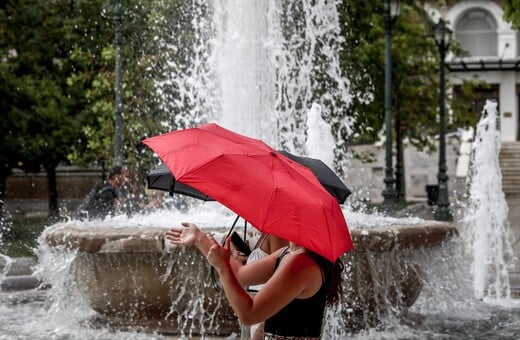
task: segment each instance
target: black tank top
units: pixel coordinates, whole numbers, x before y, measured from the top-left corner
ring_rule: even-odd
[[[321,334],[323,318],[325,309],[327,292],[324,280],[322,280],[322,284],[318,292],[310,298],[304,299],[295,299],[274,315],[266,320],[264,326],[264,332],[282,336],[305,337],[319,338]],[[288,252],[288,246],[280,254],[275,265],[275,271],[280,261]]]

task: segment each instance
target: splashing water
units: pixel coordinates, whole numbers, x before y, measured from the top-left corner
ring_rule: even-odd
[[[187,58],[186,65],[181,65],[178,57],[179,47],[167,40],[176,33],[166,30],[159,40],[165,55],[172,58],[157,85],[164,98],[163,106],[166,112],[176,112],[173,127],[188,127],[214,120],[227,128],[249,136],[262,139],[273,147],[303,154],[305,150],[306,115],[314,101],[322,107],[322,117],[350,132],[351,119],[337,115],[350,101],[348,82],[341,74],[338,58],[338,52],[341,41],[336,1],[307,1],[296,2],[231,0],[227,1],[196,1],[194,7],[195,15],[190,24],[194,34],[191,58]]]
[[[244,134],[263,139],[274,147],[323,159],[330,167],[336,138],[319,138],[323,131],[331,133],[330,125],[338,125],[349,134],[352,121],[344,117],[332,117],[332,112],[349,103],[348,81],[342,77],[338,67],[337,53],[340,42],[336,1],[321,1],[281,2],[273,0],[263,1],[210,1],[194,0],[189,25],[193,32],[187,52],[172,38],[181,37],[170,24],[167,29],[159,25],[161,35],[156,39],[168,60],[161,79],[157,79],[157,89],[163,96],[162,110],[172,113],[171,121],[162,122],[166,129],[189,127],[212,121]],[[439,260],[429,249],[405,253],[424,269],[418,273],[424,285],[422,293],[411,311],[426,316],[427,321],[410,326],[400,325],[398,320],[386,320],[382,327],[352,336],[361,339],[397,339],[452,338],[451,331],[466,339],[484,334],[479,328],[482,322],[491,319],[513,331],[520,331],[510,324],[520,319],[520,312],[506,316],[484,306],[468,292],[467,258],[461,254],[460,245],[455,242],[445,245],[444,256]],[[72,278],[74,253],[47,248],[40,244],[40,275],[53,284],[46,303],[0,305],[0,335],[0,339],[50,338],[101,339],[167,339],[157,334],[128,333],[89,327],[81,322],[93,314],[79,294]],[[473,265],[479,288],[484,296],[488,272],[494,269],[498,273],[486,296],[507,296],[507,259],[512,254],[507,235],[507,212],[504,208],[503,193],[495,191],[501,186],[490,183],[485,196],[478,185],[489,182],[498,168],[486,170],[474,169],[471,210],[465,221],[471,237],[463,237],[473,244],[474,256],[483,266]],[[153,214],[133,217],[119,216],[102,221],[84,222],[100,228],[124,226],[166,226],[188,220],[201,225],[229,225],[234,215],[208,206],[208,202],[194,211],[158,211]],[[391,224],[415,224],[418,219],[394,219],[376,215],[367,216],[344,207],[350,228],[385,226]],[[343,305],[328,312],[325,333],[328,338],[345,338],[348,331],[338,315],[348,311],[348,306]],[[372,275],[385,279],[380,287],[382,303],[391,308],[385,300],[392,283],[394,273],[384,266],[371,268]],[[187,292],[178,299],[190,299],[193,309],[184,311],[197,321],[204,312],[198,291]],[[322,86],[330,92],[316,90],[317,74],[334,86]],[[498,154],[498,147],[491,151],[484,144],[475,149],[475,165],[478,149],[487,149],[487,161]],[[497,228],[489,238],[485,228],[491,225]],[[193,279],[198,283],[208,281],[204,275]],[[173,261],[168,264],[172,272],[178,264]],[[497,332],[495,325],[489,325],[489,332]],[[182,52],[189,55],[183,65]],[[498,339],[506,333],[502,332],[491,338]],[[189,335],[192,325],[184,325]],[[487,254],[498,249],[496,257]]]
[[[473,146],[473,162],[471,168],[471,183],[469,189],[469,203],[463,220],[464,228],[463,237],[466,241],[472,260],[471,270],[474,277],[473,284],[476,297],[481,298],[509,299],[511,295],[508,270],[515,259],[512,247],[512,235],[510,231],[508,217],[508,208],[502,188],[502,178],[499,163],[500,141],[500,132],[497,128],[497,102],[487,101],[480,121],[477,126],[476,137]]]
[[[5,236],[10,232],[12,222],[10,216],[8,216],[8,212],[6,212],[4,206],[4,210],[2,215],[0,215],[0,249],[3,248]],[[4,280],[10,269],[13,263],[13,259],[10,257],[0,252],[0,268],[2,268],[0,271],[0,284]]]
[[[10,257],[1,253],[0,254],[0,264],[4,265],[3,266],[3,268],[0,272],[0,283],[4,280],[12,265],[13,261],[14,260]]]
[[[321,106],[315,103],[314,103],[308,113],[307,118],[307,138],[306,147],[308,151],[308,155],[311,157],[320,159],[332,169],[334,165],[334,150],[335,144],[334,139],[331,133],[331,126],[322,119],[321,110]]]

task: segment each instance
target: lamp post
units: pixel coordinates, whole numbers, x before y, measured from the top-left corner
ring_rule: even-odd
[[[394,187],[394,182],[392,166],[392,109],[391,80],[392,65],[391,52],[392,27],[399,13],[399,0],[384,0],[384,17],[386,34],[385,35],[385,132],[386,136],[385,151],[385,179],[384,177],[385,188],[382,193],[384,200],[384,206],[387,213],[392,213],[394,209],[394,205],[396,197],[396,193]]]
[[[446,129],[445,116],[445,60],[446,52],[450,44],[453,32],[446,25],[445,21],[441,18],[435,26],[434,31],[435,40],[439,50],[440,58],[439,83],[439,123],[440,127],[439,138],[439,151],[438,190],[437,209],[435,212],[435,219],[442,221],[449,221],[453,220],[453,215],[449,207],[448,186],[448,179],[445,153],[446,155],[445,138]]]
[[[121,166],[123,162],[122,147],[122,91],[121,76],[122,62],[121,58],[122,14],[122,9],[121,0],[116,0],[114,15],[115,29],[115,110],[114,123],[115,121],[114,140],[115,164]]]
[[[395,178],[395,187],[396,201],[400,201],[406,198],[405,191],[405,186],[403,172],[403,151],[402,130],[402,126],[401,113],[398,106],[396,113],[395,120],[396,148],[396,155]]]

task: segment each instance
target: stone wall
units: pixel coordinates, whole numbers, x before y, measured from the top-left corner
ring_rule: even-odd
[[[48,187],[46,173],[42,172],[38,173],[28,173],[18,170],[8,177],[6,182],[5,207],[11,214],[28,216],[33,215],[47,215],[48,205]],[[94,186],[102,181],[102,172],[98,169],[80,169],[76,167],[59,167],[57,170],[57,179],[58,201],[60,209],[70,210],[75,208]]]
[[[352,189],[357,198],[371,202],[380,202],[384,199],[381,194],[384,188],[385,166],[385,148],[383,143],[382,145],[364,145],[351,147],[352,152],[357,156],[351,162],[346,181],[347,186]],[[405,144],[404,151],[404,158],[406,190],[406,199],[410,201],[427,201],[426,185],[437,185],[439,154],[435,151],[429,152],[421,151],[410,145]],[[459,143],[457,138],[447,138],[446,157],[447,173],[449,177],[448,186],[449,194],[454,195],[461,191],[466,177],[456,177],[457,164],[459,157]],[[392,165],[394,180],[396,162],[394,153]]]

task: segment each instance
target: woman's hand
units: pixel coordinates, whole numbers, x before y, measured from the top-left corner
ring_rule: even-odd
[[[208,262],[220,272],[221,271],[230,268],[230,238],[227,238],[224,247],[220,246],[220,245],[215,239],[212,235],[207,235],[211,245],[208,252],[207,257]]]
[[[166,232],[166,239],[170,241],[172,244],[190,246],[196,245],[199,239],[204,236],[198,227],[192,223],[184,222],[180,224],[184,227],[175,227]]]

